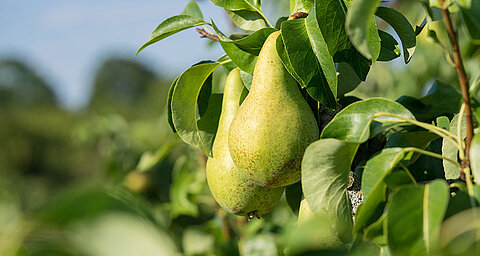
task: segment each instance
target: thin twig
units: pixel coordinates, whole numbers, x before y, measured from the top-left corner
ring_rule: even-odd
[[[460,84],[463,97],[463,101],[465,105],[466,131],[467,131],[465,147],[465,158],[462,162],[462,176],[464,176],[464,170],[470,167],[470,158],[469,156],[471,141],[473,137],[473,125],[471,105],[469,93],[468,83],[468,79],[465,71],[458,43],[457,34],[454,30],[452,21],[448,10],[448,6],[445,5],[445,1],[441,0],[442,6],[442,11],[447,30],[452,46],[454,57],[454,61]]]
[[[296,13],[295,13],[290,16],[292,20],[293,19],[306,18],[308,15],[308,13],[302,12],[298,12]]]
[[[207,38],[215,41],[219,41],[219,40],[218,36],[211,34],[206,31],[202,28],[203,29],[199,28],[196,28],[197,32],[201,35],[201,38]]]

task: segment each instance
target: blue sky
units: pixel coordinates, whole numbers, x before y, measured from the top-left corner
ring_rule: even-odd
[[[181,13],[184,7],[190,1],[184,0],[103,0],[99,1],[87,0],[78,1],[68,0],[0,0],[0,58],[11,57],[19,57],[30,65],[53,86],[62,105],[73,109],[81,107],[87,102],[91,87],[93,74],[102,60],[112,55],[119,55],[133,58],[136,51],[145,41],[159,23],[168,17]],[[189,29],[148,47],[139,54],[138,60],[149,65],[159,73],[173,77],[192,64],[205,59],[215,59],[223,54],[221,47],[207,47],[207,39],[200,39],[194,29]],[[223,27],[227,18],[222,8],[216,7],[208,1],[200,1],[199,4],[206,19],[213,18],[222,30],[229,33],[228,28]]]

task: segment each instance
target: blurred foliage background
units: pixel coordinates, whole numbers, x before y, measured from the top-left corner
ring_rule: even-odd
[[[204,172],[205,156],[181,142],[167,125],[165,103],[172,76],[164,74],[130,58],[111,56],[100,65],[93,79],[93,93],[87,108],[73,112],[61,108],[51,86],[30,64],[16,58],[0,59],[0,255],[118,255],[276,255],[283,252],[288,232],[296,224],[296,216],[287,205],[285,197],[264,219],[250,221],[225,213],[214,201],[207,187]],[[375,63],[366,82],[348,95],[360,97],[380,96],[395,99],[403,95],[421,97],[436,78],[456,86],[458,82],[454,68],[448,61],[441,46],[424,32],[418,37],[416,52],[410,64],[404,65],[400,60],[389,63]],[[419,25],[424,17],[423,9],[415,0],[391,2],[395,8],[407,16],[412,24]],[[462,40],[467,69],[480,69],[479,45],[470,40]],[[276,16],[288,14],[288,5],[279,5],[266,1],[264,9],[272,9]],[[437,38],[447,46],[446,35],[437,30]],[[218,71],[216,81],[223,81],[226,73]],[[198,36],[194,31],[190,31],[192,37]],[[379,26],[388,29],[380,20]]]

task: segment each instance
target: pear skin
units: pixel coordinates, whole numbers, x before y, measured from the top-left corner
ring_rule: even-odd
[[[250,217],[254,216],[259,217],[271,210],[283,194],[284,187],[272,188],[266,188],[258,186],[243,176],[235,166],[231,158],[228,146],[228,129],[239,107],[241,98],[242,91],[244,87],[240,77],[240,70],[237,68],[230,72],[227,78],[224,90],[222,109],[216,136],[212,149],[213,157],[207,160],[206,170],[207,182],[213,196],[220,206],[226,211],[233,214]]]
[[[276,51],[276,40],[281,32],[274,32],[266,40],[258,57],[254,71],[252,85],[249,93],[240,107],[230,127],[228,139],[229,147],[232,158],[237,167],[245,176],[258,185],[266,187],[275,187],[288,185],[299,181],[301,177],[301,161],[306,147],[320,136],[316,120],[309,106],[302,96],[295,80],[284,67]]]

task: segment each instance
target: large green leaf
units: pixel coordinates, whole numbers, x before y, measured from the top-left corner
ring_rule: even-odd
[[[198,119],[197,112],[199,103],[197,102],[202,88],[215,69],[219,67],[222,63],[214,62],[212,63],[203,63],[192,67],[185,71],[178,79],[177,84],[174,89],[171,103],[173,123],[178,134],[182,140],[194,147],[198,148],[206,154],[211,156],[211,149],[216,131],[221,107],[221,95],[214,95],[206,102],[201,102],[206,106],[204,115]]]
[[[476,182],[479,183],[480,181],[480,134],[477,133],[473,138],[472,141],[471,145],[470,152],[471,170]]]
[[[242,29],[250,31],[255,31],[264,28],[268,27],[268,25],[266,21],[260,13],[256,11],[242,10],[238,10],[234,11],[226,9],[227,14],[235,25]]]
[[[355,226],[355,232],[358,232],[362,229],[373,223],[382,213],[385,200],[386,185],[384,180],[391,172],[400,161],[404,158],[405,154],[401,148],[388,148],[383,150],[378,154],[368,160],[362,175],[362,191],[364,195],[364,200],[357,212]]]
[[[459,151],[457,146],[448,140],[443,139],[442,144],[442,156],[448,158],[458,161],[458,153]],[[466,121],[464,118],[461,122],[461,127],[458,126],[458,120],[459,116],[458,114],[453,117],[448,130],[457,136],[460,128],[460,133],[463,140],[466,136]],[[460,171],[458,167],[454,164],[448,161],[443,160],[443,165],[446,179],[456,179],[460,177]]]
[[[338,81],[337,90],[338,98],[342,98],[345,94],[353,90],[362,82],[358,77],[357,75],[353,69],[348,63],[340,62],[341,63],[337,63]]]
[[[198,5],[195,1],[190,1],[187,5],[181,15],[177,15],[169,18],[165,20],[161,23],[157,27],[152,33],[148,41],[140,47],[136,54],[137,55],[142,50],[146,47],[163,39],[174,34],[186,29],[191,28],[197,26],[209,24],[203,20],[203,15]]]
[[[388,33],[381,30],[378,30],[381,41],[381,47],[380,54],[377,60],[380,61],[389,61],[394,59],[400,56],[400,52],[398,43],[393,36]]]
[[[337,62],[345,62],[349,64],[353,69],[359,78],[363,81],[365,81],[369,71],[372,64],[372,61],[366,58],[356,50],[353,44],[350,48],[342,50],[343,51],[337,52],[334,56],[334,61]]]
[[[295,78],[296,81],[302,81],[301,77],[297,74],[292,65],[291,61],[285,48],[285,45],[283,40],[283,36],[280,34],[277,38],[276,43],[276,47],[277,53],[281,60],[284,66],[291,76]]]
[[[447,219],[442,225],[439,243],[442,248],[443,255],[461,256],[468,255],[480,255],[480,243],[479,245],[480,237],[480,207],[473,208],[463,211]]]
[[[288,204],[293,213],[298,216],[299,209],[302,198],[303,197],[302,186],[301,182],[297,182],[297,183],[286,186],[285,193],[285,197]]]
[[[260,1],[248,0],[210,0],[211,2],[220,7],[227,8],[225,9],[232,10],[245,10],[256,11],[260,9]]]
[[[182,14],[191,16],[203,20],[204,18],[202,13],[196,1],[190,1],[186,6]]]
[[[272,27],[272,25],[268,23],[261,9],[260,1],[248,0],[211,0],[211,2],[218,6],[223,7],[230,18],[235,25],[245,30],[255,31],[262,28],[268,27]]]
[[[387,237],[390,249],[394,255],[437,255],[436,251],[440,232],[440,228],[447,208],[449,197],[449,188],[447,183],[443,180],[435,180],[429,184],[418,186],[406,186],[395,193],[392,198],[391,203],[387,211]]]
[[[218,29],[216,25],[212,21],[212,25],[216,32],[219,38],[221,45],[225,52],[230,58],[234,64],[236,64],[239,68],[248,73],[253,74],[254,69],[258,55],[266,39],[276,29],[270,28],[264,28],[257,31],[245,37],[239,39],[233,40],[227,37]]]
[[[337,80],[335,68],[333,60],[329,53],[322,35],[317,23],[314,15],[310,16],[305,19],[299,19],[283,22],[281,27],[283,42],[292,67],[301,80],[299,82],[302,87],[306,87],[309,94],[318,101],[330,107],[335,107],[336,103],[335,99]]]
[[[315,5],[315,11],[314,13],[316,17],[318,25],[320,29],[324,39],[326,42],[331,56],[334,56],[336,52],[346,49],[350,48],[351,44],[348,38],[345,28],[346,8],[342,0],[316,0]],[[311,12],[310,15],[314,15]]]
[[[391,8],[383,7],[378,7],[375,14],[384,20],[391,25],[396,32],[400,39],[402,43],[403,50],[405,63],[409,62],[415,50],[416,44],[416,38],[414,30],[409,22],[402,14]]]
[[[373,136],[386,129],[393,126],[403,124],[398,118],[387,116],[378,116],[380,112],[398,115],[404,118],[415,119],[415,118],[406,108],[399,104],[390,100],[381,98],[373,98],[357,102],[356,102],[348,106],[336,115],[332,121],[322,130],[321,138],[335,138],[349,142],[358,143],[364,143],[371,135]]]
[[[346,31],[352,43],[361,54],[367,58],[375,62],[379,55],[381,46],[380,40],[375,22],[374,15],[377,8],[377,4],[380,3],[380,0],[352,0],[350,6],[349,5],[346,20]]]
[[[378,154],[367,161],[365,168],[362,175],[362,191],[367,199],[373,191],[379,189],[380,186],[382,186],[384,178],[388,175],[397,164],[404,158],[405,154],[402,148],[388,148],[383,150]]]
[[[457,113],[462,103],[462,96],[456,89],[451,86],[440,81],[435,81],[430,89],[427,93],[427,95],[419,99],[407,96],[403,96],[397,99],[397,102],[403,105],[411,111],[419,121],[428,122],[436,119],[436,117],[447,114]]]
[[[350,205],[347,193],[348,176],[350,171],[350,166],[358,148],[358,144],[349,143],[335,139],[322,139],[312,143],[306,150],[302,162],[302,186],[304,195],[312,212],[317,216],[327,216],[331,218],[329,226],[332,232],[338,236],[342,241],[347,241],[351,239],[352,231],[352,219]]]
[[[469,34],[472,39],[476,41],[480,41],[480,3],[477,1],[472,1],[471,7],[470,9],[464,8],[465,7],[460,8],[465,25]]]
[[[310,10],[314,2],[314,0],[290,0],[290,15],[291,15],[298,12],[303,12],[308,13]]]

